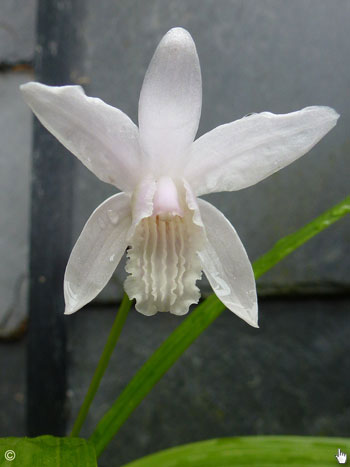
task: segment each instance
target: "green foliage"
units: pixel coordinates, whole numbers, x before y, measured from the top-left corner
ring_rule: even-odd
[[[182,354],[203,331],[224,311],[225,307],[216,297],[211,296],[193,310],[189,315],[164,342],[141,368],[133,378],[117,400],[99,423],[95,431],[90,439],[94,444],[98,455],[102,452],[105,447],[133,411],[140,403],[164,374],[176,361]]]
[[[350,452],[350,440],[342,438],[329,438],[286,436],[252,436],[250,437],[241,437],[217,439],[185,445],[170,449],[148,456],[127,464],[123,467],[229,467],[233,466],[266,467],[282,466],[309,467],[328,467],[338,465],[335,456],[340,448],[342,452]]]
[[[90,439],[95,446],[98,457],[126,420],[164,374],[177,360],[182,354],[203,331],[224,311],[225,307],[216,296],[212,295],[195,308],[168,338],[164,342],[141,368],[101,420]],[[296,232],[280,240],[272,249],[253,264],[255,278],[259,277],[273,266],[308,240],[350,212],[350,199],[349,197]]]
[[[131,302],[126,294],[125,294],[122,301],[103,351],[103,353],[98,364],[83,403],[81,407],[71,433],[71,437],[77,437],[85,420],[92,402],[98,389],[103,376],[106,370],[111,356],[116,345],[126,319],[131,307],[132,302]]]
[[[93,444],[84,439],[78,438],[64,438],[49,436],[41,436],[36,438],[17,438],[13,437],[5,438],[0,438],[0,466],[15,467],[93,467],[97,467],[96,455]]]

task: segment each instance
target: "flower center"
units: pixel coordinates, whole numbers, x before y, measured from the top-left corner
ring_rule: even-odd
[[[159,216],[161,220],[170,219],[174,216],[178,216],[183,217],[183,211],[180,205],[177,188],[174,182],[171,178],[166,176],[161,176],[158,181],[156,190],[153,201],[153,216]]]
[[[198,302],[200,295],[199,290],[194,283],[201,277],[201,267],[197,252],[200,241],[199,229],[193,222],[193,213],[187,206],[185,201],[181,198],[174,182],[168,177],[162,177],[158,180],[156,191],[153,200],[153,211],[151,216],[143,218],[137,225],[127,253],[128,259],[126,267],[126,271],[130,274],[125,281],[125,289],[130,298],[136,298],[136,309],[146,315],[152,315],[160,311],[167,311],[179,315],[187,313],[190,305]]]

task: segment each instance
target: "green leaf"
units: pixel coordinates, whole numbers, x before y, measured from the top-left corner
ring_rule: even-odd
[[[155,352],[136,374],[118,398],[100,421],[90,439],[95,446],[98,457],[110,441],[130,415],[164,374],[177,360],[182,354],[203,331],[224,311],[225,307],[216,296],[212,295],[195,308]],[[296,249],[312,237],[345,215],[350,212],[350,196],[341,203],[332,208],[296,232],[281,240],[267,253],[255,262],[253,266],[255,277],[259,277],[287,255]]]
[[[93,444],[84,439],[78,438],[64,438],[49,436],[42,436],[35,438],[18,438],[12,437],[4,438],[0,438],[0,466],[17,467],[97,467],[96,453]]]
[[[125,293],[109,335],[99,362],[92,379],[86,395],[75,422],[70,436],[75,437],[79,436],[81,428],[87,416],[90,407],[99,387],[100,383],[109,363],[112,354],[115,348],[126,319],[131,307],[132,303]]]
[[[159,452],[127,464],[123,467],[219,467],[243,466],[256,467],[291,466],[300,467],[328,467],[338,465],[335,456],[340,448],[343,453],[350,453],[350,440],[342,438],[300,437],[295,436],[253,436],[249,437],[241,437],[217,439],[185,445]]]
[[[101,420],[90,439],[95,446],[97,456],[99,456],[105,447],[133,411],[146,396],[163,375],[202,332],[225,310],[225,306],[214,296],[211,296],[196,307],[155,352],[136,374],[110,409]]]

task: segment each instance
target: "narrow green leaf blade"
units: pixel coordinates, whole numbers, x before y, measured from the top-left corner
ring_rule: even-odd
[[[177,360],[182,354],[203,331],[224,311],[225,307],[215,295],[211,295],[193,310],[187,317],[163,343],[136,374],[118,398],[100,421],[90,439],[95,446],[97,456],[99,456],[113,437],[130,415],[164,374]],[[280,240],[272,249],[253,264],[254,272],[256,279],[266,272],[286,256],[291,253],[308,240],[350,212],[350,196],[296,232]]]
[[[15,467],[88,467],[97,467],[96,453],[92,443],[82,438],[64,438],[45,435],[35,438],[18,438],[12,437],[4,438],[0,438],[0,466]]]
[[[329,467],[338,465],[335,457],[339,449],[344,453],[350,453],[350,440],[343,438],[329,438],[286,436],[253,436],[249,437],[225,438],[195,443],[181,446],[156,453],[127,464],[123,467],[219,467],[243,466],[256,467],[292,466],[299,467]]]
[[[78,437],[83,424],[86,418],[92,402],[96,394],[103,376],[106,370],[113,352],[115,348],[128,314],[130,310],[132,303],[125,293],[109,335],[102,354],[90,384],[89,388],[74,424],[70,437]]]

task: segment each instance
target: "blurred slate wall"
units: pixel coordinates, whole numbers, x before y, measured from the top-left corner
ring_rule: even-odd
[[[0,205],[0,336],[15,334],[25,318],[26,310],[29,206],[31,141],[32,135],[32,119],[30,111],[21,98],[18,87],[23,83],[33,78],[30,65],[33,58],[35,45],[35,32],[36,0],[1,0],[0,5],[0,184],[1,190]],[[0,436],[20,436],[25,434],[24,421],[25,365],[25,344],[24,340],[14,343],[0,342],[0,366],[1,370],[0,393],[0,404],[2,408],[0,416]]]
[[[330,105],[342,115],[337,127],[305,157],[256,186],[239,192],[216,194],[208,197],[234,224],[253,260],[270,248],[278,239],[294,231],[345,197],[349,189],[350,110],[349,101],[349,44],[347,31],[350,20],[350,3],[345,1],[296,0],[292,2],[273,0],[160,0],[119,2],[107,0],[98,4],[89,0],[85,28],[86,48],[84,84],[88,94],[99,97],[124,111],[136,122],[139,93],[147,66],[160,39],[173,26],[183,26],[190,31],[196,43],[201,63],[203,82],[203,107],[199,135],[220,124],[231,121],[251,112],[270,111],[283,114],[311,105]],[[109,466],[112,460],[118,465],[154,451],[187,442],[221,436],[245,434],[303,434],[349,436],[348,416],[350,412],[349,385],[349,300],[310,299],[297,301],[260,301],[260,330],[253,330],[228,313],[224,313],[169,372],[127,422],[101,458],[101,466]],[[329,293],[349,293],[349,234],[350,220],[346,219],[312,240],[259,281],[260,294]],[[168,315],[159,315],[150,320],[134,312],[129,317],[118,347],[83,431],[87,436],[133,374],[180,320]],[[85,392],[112,321],[111,309],[100,308],[75,314],[69,323],[71,425]],[[74,238],[78,236],[91,211],[115,190],[98,180],[83,167],[79,165],[76,189]],[[122,292],[123,270],[122,264],[109,288],[100,295],[110,302]],[[333,371],[340,364],[339,374]]]
[[[33,78],[30,65],[34,55],[35,35],[36,0],[2,0],[0,4],[0,162],[0,184],[1,188],[0,207],[0,335],[14,331],[25,317],[26,307],[29,204],[30,165],[32,126],[32,117],[29,109],[22,100],[19,91],[19,85]]]
[[[346,96],[349,88],[348,44],[347,27],[350,17],[350,3],[345,1],[300,0],[289,2],[245,0],[191,0],[163,0],[119,2],[108,0],[98,3],[88,0],[84,34],[86,39],[85,75],[71,78],[86,88],[88,94],[99,97],[123,110],[137,123],[137,104],[144,74],[157,44],[165,32],[173,26],[183,26],[190,31],[196,43],[201,63],[203,79],[203,111],[198,135],[251,112],[269,111],[283,113],[316,104],[333,106],[341,115],[338,125],[309,155],[254,187],[239,192],[215,194],[208,197],[233,223],[241,237],[252,261],[270,248],[277,239],[293,231],[345,196],[349,185],[349,138],[350,110]],[[2,0],[0,7],[0,86],[1,188],[1,218],[0,317],[8,317],[13,309],[22,310],[25,287],[27,244],[29,168],[31,115],[18,94],[18,84],[32,78],[31,74],[11,66],[30,62],[34,54],[36,1]],[[344,291],[349,289],[348,261],[350,250],[346,235],[350,223],[348,219],[318,237],[261,279],[259,285],[261,293]],[[85,222],[95,207],[115,191],[113,187],[102,183],[79,164],[75,193],[75,214],[73,240],[77,238]],[[125,272],[123,262],[108,287],[96,300],[111,303],[120,299]]]
[[[316,104],[333,106],[341,115],[338,125],[309,155],[258,185],[240,192],[211,195],[208,199],[226,214],[238,231],[252,260],[267,250],[279,238],[293,231],[346,196],[349,186],[349,44],[347,31],[350,20],[350,3],[345,0],[296,0],[289,2],[274,0],[129,0],[124,2],[87,0],[84,35],[86,39],[85,74],[75,78],[92,95],[120,108],[137,121],[137,104],[143,77],[154,50],[164,33],[173,26],[183,26],[190,31],[197,45],[203,76],[203,109],[199,135],[218,125],[250,113],[266,110],[283,113]],[[118,463],[167,446],[212,436],[252,433],[291,433],[349,435],[349,369],[347,356],[349,351],[349,301],[261,302],[261,331],[252,330],[227,313],[195,345],[157,387],[148,403],[143,404],[123,430],[110,451]],[[0,200],[0,317],[9,316],[12,309],[23,315],[24,307],[27,249],[31,135],[31,113],[19,96],[17,85],[33,78],[27,65],[33,59],[36,0],[2,0],[0,4],[0,181],[2,190]],[[345,220],[320,235],[265,276],[260,283],[261,292],[279,294],[286,292],[345,292],[349,290],[349,220]],[[149,320],[135,313],[128,321],[119,349],[87,424],[87,434],[127,380],[179,321],[163,315]],[[71,424],[82,399],[113,317],[111,309],[78,313],[68,320],[71,356]],[[9,347],[1,343],[0,367],[10,369],[0,387],[1,405],[7,407],[0,417],[1,436],[23,434],[23,416],[18,412],[23,403],[23,343]],[[78,236],[91,211],[115,190],[98,180],[83,167],[79,165],[75,194],[74,239]],[[121,296],[122,268],[98,301],[114,301]],[[111,465],[106,456],[104,465]]]

